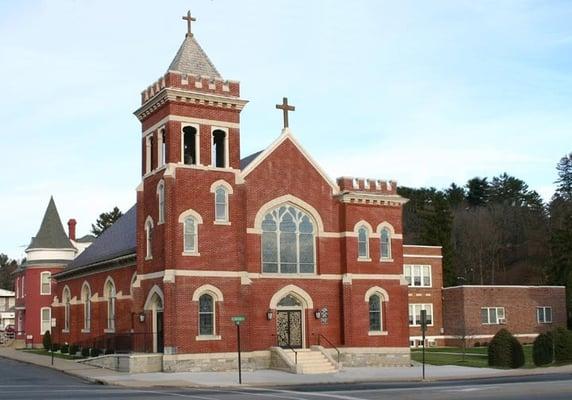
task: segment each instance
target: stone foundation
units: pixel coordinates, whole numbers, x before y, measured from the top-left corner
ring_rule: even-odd
[[[156,372],[161,372],[163,355],[161,354],[111,354],[79,361],[80,362],[89,365],[121,372],[137,373]]]
[[[345,367],[407,367],[411,366],[410,350],[407,346],[406,348],[340,348],[340,363]],[[337,352],[332,349],[325,349],[331,355],[333,359],[337,360]]]
[[[202,353],[198,354],[165,355],[163,358],[163,368],[164,372],[209,372],[236,371],[238,368],[238,358],[237,353]],[[270,351],[241,352],[241,366],[243,371],[251,371],[259,369],[270,369],[271,357]]]

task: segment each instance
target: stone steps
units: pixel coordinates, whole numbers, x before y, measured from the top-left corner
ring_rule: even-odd
[[[303,374],[318,374],[333,373],[338,372],[336,368],[322,352],[308,349],[297,350],[297,362],[300,367]],[[286,353],[292,362],[293,364],[296,359],[296,355],[291,351],[286,351]]]

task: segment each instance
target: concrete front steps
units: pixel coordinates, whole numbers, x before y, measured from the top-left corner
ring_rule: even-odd
[[[292,350],[286,350],[286,354],[290,357],[291,362],[296,362],[296,354],[297,354],[297,364],[302,374],[318,374],[333,373],[337,372],[337,368],[330,361],[321,350],[305,349],[298,349],[295,355]]]
[[[278,347],[274,347],[270,348],[271,356],[270,368],[275,369],[282,370],[297,374],[320,374],[335,373],[340,370],[342,364],[338,364],[322,346],[312,346],[308,349],[296,349],[296,353],[290,349],[285,349]]]

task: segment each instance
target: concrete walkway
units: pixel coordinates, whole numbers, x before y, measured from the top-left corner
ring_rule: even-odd
[[[7,348],[0,348],[0,357],[8,358],[19,361],[52,368],[91,382],[131,387],[227,387],[238,386],[238,372],[211,372],[193,373],[189,372],[169,373],[148,373],[134,374],[122,373],[85,365],[74,361],[55,358],[53,368],[49,357]],[[421,366],[414,367],[352,368],[346,368],[334,374],[298,375],[275,370],[261,370],[243,373],[243,386],[273,386],[311,384],[378,382],[421,381]],[[445,380],[517,376],[557,373],[572,373],[572,365],[532,369],[502,370],[486,368],[475,368],[456,366],[440,366],[426,365],[426,379],[430,381]]]

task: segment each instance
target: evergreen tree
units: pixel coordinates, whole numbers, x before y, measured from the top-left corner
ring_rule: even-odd
[[[92,224],[91,232],[96,236],[100,235],[123,215],[121,211],[120,211],[118,207],[114,207],[112,211],[108,212],[101,213],[98,218],[95,224]]]
[[[445,190],[446,197],[449,204],[452,209],[455,209],[463,206],[466,201],[466,192],[464,188],[459,186],[454,183],[452,183],[449,188]]]
[[[489,183],[486,177],[484,178],[475,177],[467,182],[466,188],[467,188],[466,200],[469,206],[471,207],[486,206],[488,199]]]
[[[10,260],[8,256],[4,254],[0,254],[0,289],[6,289],[4,290],[14,291],[14,280],[13,273],[16,269],[18,265],[15,260]]]

